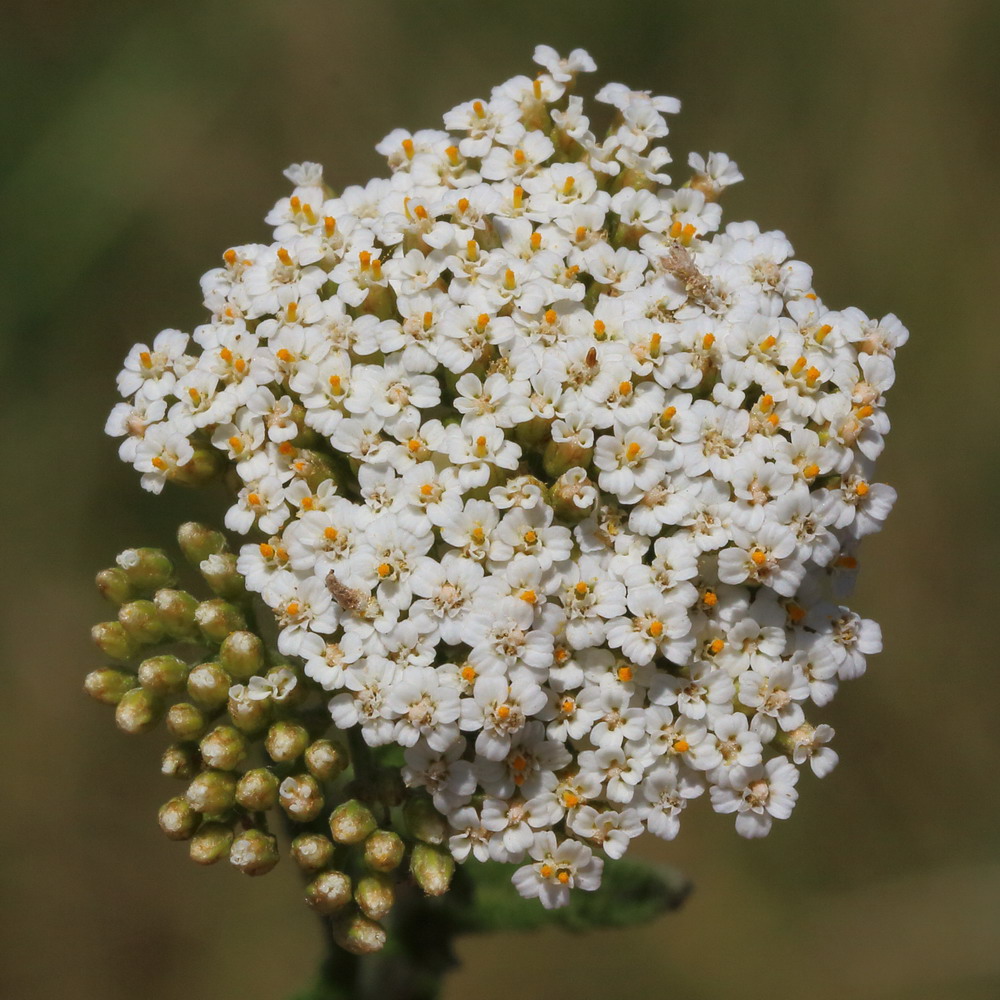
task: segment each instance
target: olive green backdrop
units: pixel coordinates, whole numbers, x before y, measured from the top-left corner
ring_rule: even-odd
[[[799,809],[764,842],[744,842],[701,802],[672,846],[644,840],[637,853],[681,866],[697,885],[684,911],[639,930],[574,937],[557,932],[466,941],[447,998],[683,997],[687,1000],[798,995],[815,1000],[983,1000],[1000,995],[998,819],[997,493],[1000,84],[1000,5],[983,0],[686,2],[340,2],[336,0],[205,0],[174,3],[49,0],[4,6],[0,18],[0,467],[2,471],[0,728],[0,995],[16,1000],[282,999],[309,981],[321,944],[290,864],[252,881],[225,867],[198,869],[156,829],[155,808],[175,790],[157,771],[163,737],[127,738],[113,730],[109,712],[81,695],[82,676],[100,662],[86,633],[108,611],[91,587],[92,574],[125,545],[167,544],[178,520],[217,515],[205,497],[175,489],[150,498],[101,432],[119,363],[130,345],[168,326],[190,329],[200,318],[198,278],[231,243],[267,239],[262,215],[287,186],[280,172],[290,161],[320,159],[337,187],[384,171],[371,147],[393,127],[436,127],[443,111],[530,67],[535,43],[588,47],[607,79],[682,98],[670,143],[682,177],[688,149],[729,151],[748,178],[725,197],[726,214],[787,231],[828,304],[899,314],[912,331],[888,406],[894,425],[880,471],[901,495],[886,532],[866,542],[856,608],[883,623],[887,649],[824,715],[836,726],[841,767],[823,782],[804,776]]]

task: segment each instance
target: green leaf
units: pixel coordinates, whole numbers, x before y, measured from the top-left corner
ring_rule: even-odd
[[[632,861],[618,861],[605,864],[602,885],[594,892],[572,891],[567,907],[546,911],[537,899],[522,899],[509,881],[515,866],[495,863],[467,865],[460,869],[472,884],[467,900],[452,910],[455,933],[479,933],[504,930],[532,930],[547,926],[558,926],[568,930],[579,931],[603,927],[620,927],[644,923],[681,905],[691,890],[691,885],[680,873],[665,867],[655,867]]]

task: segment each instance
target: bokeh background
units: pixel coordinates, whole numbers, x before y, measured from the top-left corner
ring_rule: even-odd
[[[883,624],[887,649],[828,711],[843,763],[824,783],[804,776],[798,810],[764,842],[741,841],[729,820],[694,808],[674,845],[643,841],[639,854],[681,867],[697,885],[684,910],[641,929],[576,937],[558,932],[464,940],[446,998],[682,996],[689,1000],[797,994],[816,1000],[985,1000],[1000,995],[998,720],[998,320],[994,295],[1000,280],[1000,6],[990,0],[771,0],[682,4],[657,0],[548,2],[271,0],[46,0],[45,4],[6,1],[0,14],[0,439],[3,515],[0,615],[0,994],[13,1000],[284,998],[310,981],[321,944],[290,864],[252,881],[225,867],[198,869],[156,829],[155,809],[175,788],[157,774],[162,737],[125,738],[81,691],[82,676],[99,663],[87,630],[108,613],[91,585],[92,574],[128,544],[168,544],[178,520],[219,515],[208,499],[178,489],[152,499],[100,431],[115,396],[113,377],[129,346],[169,326],[191,329],[201,317],[197,279],[230,244],[268,238],[261,217],[287,186],[280,172],[290,162],[319,159],[336,187],[384,172],[372,146],[394,126],[436,127],[443,111],[530,67],[534,44],[589,48],[602,77],[683,99],[670,143],[682,177],[687,150],[730,152],[748,178],[724,199],[728,219],[750,218],[789,234],[829,304],[900,314],[912,331],[889,403],[894,427],[880,470],[901,496],[885,533],[867,541],[856,607]]]

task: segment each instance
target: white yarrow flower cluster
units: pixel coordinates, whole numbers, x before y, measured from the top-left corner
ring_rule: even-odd
[[[368,745],[404,747],[406,784],[426,789],[451,826],[454,857],[521,863],[514,885],[548,907],[563,904],[571,887],[596,888],[605,856],[618,859],[642,830],[673,839],[687,803],[701,795],[746,837],[763,836],[793,809],[801,766],[823,777],[836,763],[830,727],[807,720],[882,647],[879,628],[841,604],[853,585],[858,541],[881,527],[896,494],[873,477],[889,424],[882,406],[906,331],[897,319],[826,307],[785,237],[745,221],[721,228],[720,192],[743,177],[726,155],[690,156],[691,180],[671,188],[664,137],[678,102],[611,83],[597,94],[612,121],[600,139],[571,85],[595,64],[581,49],[566,59],[540,45],[536,78],[517,77],[444,115],[445,130],[394,131],[380,145],[392,175],[334,195],[311,162],[287,170],[294,189],[267,216],[275,242],[231,247],[201,281],[209,318],[189,336],[170,329],[130,352],[118,382],[123,398],[107,424],[150,491],[188,475],[199,453],[231,468],[236,486],[225,525],[248,538],[238,568],[277,616],[281,652],[302,659],[307,675],[330,692],[331,719],[340,729],[358,727]]]

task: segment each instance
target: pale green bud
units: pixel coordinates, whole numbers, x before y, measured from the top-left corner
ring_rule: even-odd
[[[134,688],[123,695],[116,707],[115,720],[119,729],[126,733],[133,734],[145,733],[155,728],[163,716],[164,708],[161,698],[157,695],[142,688]]]
[[[201,602],[195,610],[195,620],[203,637],[208,641],[215,644],[221,644],[228,635],[235,631],[246,629],[246,621],[239,608],[219,598]]]
[[[248,811],[261,812],[269,810],[277,804],[279,780],[273,772],[266,768],[255,768],[244,773],[237,784],[235,795],[237,804]]]
[[[221,470],[222,460],[219,451],[213,448],[195,448],[193,456],[185,465],[172,467],[166,474],[168,479],[181,485],[197,487],[207,484]]]
[[[112,668],[101,668],[86,675],[84,687],[86,692],[96,700],[109,705],[117,705],[128,691],[138,686],[137,678],[133,674]]]
[[[290,763],[298,759],[304,752],[309,744],[309,734],[303,726],[285,721],[280,721],[271,726],[265,739],[265,749],[270,757],[277,762]]]
[[[195,612],[199,603],[195,597],[185,591],[165,588],[157,591],[153,598],[153,602],[158,612],[167,634],[170,638],[180,640],[197,638],[200,634],[195,619]]]
[[[304,754],[306,766],[311,774],[321,781],[331,780],[343,772],[350,763],[348,752],[342,744],[325,739],[321,739],[314,742],[307,747]]]
[[[228,544],[224,534],[197,522],[186,522],[179,527],[177,537],[179,545],[186,560],[195,567],[211,555],[228,551]]]
[[[319,816],[325,805],[324,797],[316,779],[307,773],[284,778],[279,787],[279,801],[286,814],[293,820],[300,823],[307,823]]]
[[[385,874],[373,873],[364,876],[359,880],[355,888],[354,897],[361,911],[368,917],[374,920],[382,920],[388,915],[395,901],[395,889],[394,880]]]
[[[199,864],[210,865],[228,856],[233,840],[233,831],[228,825],[217,822],[203,823],[191,838],[189,844],[189,853],[192,860]]]
[[[206,662],[192,669],[187,680],[187,692],[194,703],[208,710],[220,708],[227,703],[232,682],[231,678],[219,664],[214,662]]]
[[[199,739],[207,729],[209,721],[198,707],[186,702],[179,702],[170,707],[167,713],[166,722],[167,728],[171,735],[180,740],[191,741]]]
[[[403,805],[403,817],[408,830],[414,838],[428,844],[440,845],[447,839],[449,831],[445,819],[434,807],[430,797],[420,793],[409,794]]]
[[[168,777],[184,780],[189,780],[197,774],[201,763],[199,756],[193,747],[181,745],[172,745],[165,750],[161,760],[161,773]]]
[[[291,845],[291,851],[293,858],[303,872],[316,872],[328,867],[332,863],[335,848],[332,842],[326,837],[320,834],[306,833],[293,838]]]
[[[536,417],[517,425],[514,429],[514,436],[518,442],[528,450],[537,452],[537,446],[549,438],[551,427],[551,421],[541,417]]]
[[[230,695],[227,708],[233,724],[243,732],[249,735],[257,734],[267,727],[272,715],[272,706],[269,698],[257,699],[249,697],[246,690],[240,691],[237,685],[234,693]]]
[[[353,954],[362,955],[378,952],[385,946],[386,932],[382,926],[361,914],[353,914],[335,921],[333,928],[334,941],[343,949]]]
[[[119,554],[116,560],[118,567],[124,571],[134,591],[150,594],[162,587],[170,587],[175,579],[174,568],[170,560],[162,550],[153,548],[134,548],[125,550]]]
[[[331,480],[337,480],[336,472],[328,457],[321,453],[307,448],[299,448],[295,458],[295,467],[296,477],[304,480],[311,491],[315,492],[325,482]]]
[[[135,600],[122,605],[119,610],[118,619],[129,636],[139,645],[151,645],[159,642],[166,636],[166,629],[153,602],[148,600]]]
[[[230,772],[214,770],[206,770],[197,775],[188,787],[185,797],[193,809],[200,813],[214,815],[226,812],[235,804],[236,776]]]
[[[119,567],[112,567],[100,571],[96,576],[95,582],[99,591],[103,597],[114,605],[119,606],[134,597],[134,592],[127,574]]]
[[[266,874],[279,862],[279,855],[276,837],[258,829],[249,829],[239,834],[232,843],[229,861],[244,874],[254,876]]]
[[[158,694],[174,694],[184,690],[190,668],[186,662],[171,654],[164,654],[145,659],[138,667],[138,678],[143,687]]]
[[[212,554],[198,564],[199,571],[212,591],[221,598],[232,601],[244,600],[247,596],[244,578],[236,570],[237,556],[229,552]]]
[[[388,872],[393,870],[401,864],[405,853],[405,845],[401,837],[393,831],[383,830],[376,830],[366,839],[364,847],[364,862],[369,869],[379,872]]]
[[[101,651],[111,659],[120,662],[125,662],[133,658],[139,650],[139,644],[125,629],[119,621],[100,622],[91,629],[92,639]]]
[[[561,476],[573,467],[585,467],[589,464],[593,454],[593,448],[584,448],[571,442],[550,440],[546,446],[543,456],[543,466],[547,474],[554,478]]]
[[[184,798],[177,797],[169,800],[159,809],[158,820],[160,828],[170,840],[188,840],[195,832],[201,820],[200,815],[193,810]]]
[[[223,725],[215,728],[203,737],[199,746],[202,759],[207,767],[227,771],[233,770],[245,760],[248,750],[246,738],[239,730],[231,726]]]
[[[375,315],[381,320],[386,320],[393,316],[395,309],[395,293],[388,287],[376,285],[370,287],[369,293],[360,307],[363,313]]]
[[[320,873],[307,887],[305,897],[307,904],[321,914],[328,915],[340,910],[352,900],[352,885],[350,877],[341,871],[331,870]]]
[[[417,883],[427,895],[436,896],[444,894],[448,889],[455,870],[455,861],[451,854],[444,849],[420,843],[414,846],[410,862],[410,871]]]
[[[376,820],[370,809],[356,798],[342,803],[334,809],[330,816],[329,821],[332,839],[340,844],[358,844],[365,840],[377,827]]]
[[[245,630],[237,630],[226,636],[222,642],[219,652],[219,662],[231,677],[238,682],[245,682],[255,675],[263,674],[266,666],[264,645],[262,640],[255,633]]]

